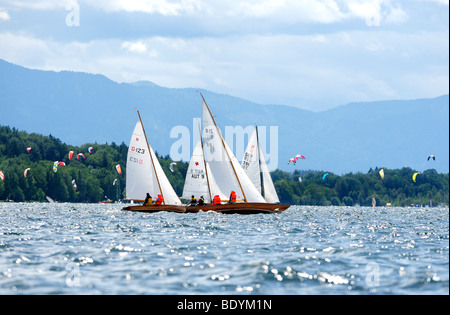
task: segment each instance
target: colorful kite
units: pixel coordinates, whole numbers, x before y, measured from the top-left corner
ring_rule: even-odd
[[[116,164],[116,169],[119,174],[121,175],[122,173],[121,167],[119,163],[117,166]]]
[[[84,154],[83,153],[79,153],[77,156],[77,160],[81,159],[80,158],[80,156],[84,158],[82,159],[86,159]]]

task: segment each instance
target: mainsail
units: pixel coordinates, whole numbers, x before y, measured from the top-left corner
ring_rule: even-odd
[[[206,203],[211,203],[214,196],[219,195],[222,200],[229,198],[219,190],[216,184],[208,163],[205,161],[202,142],[200,137],[193,152],[186,175],[182,198],[186,199],[190,199],[192,195],[198,197],[203,196]]]
[[[160,193],[164,199],[164,204],[169,205],[182,205],[180,198],[178,197],[166,176],[152,148],[148,142],[146,136],[142,123],[141,118],[138,111],[139,118],[132,135],[128,151],[126,170],[126,199],[133,200],[143,201],[148,192],[155,200]]]
[[[256,126],[252,135],[249,140],[248,145],[244,154],[242,163],[242,167],[246,172],[248,176],[258,190],[263,196],[268,203],[278,203],[280,202],[277,194],[261,147],[259,143],[258,130]]]
[[[216,184],[220,191],[229,195],[231,191],[235,191],[238,199],[248,202],[265,203],[266,201],[258,191],[224,140],[204,99],[203,100],[202,117],[203,129],[204,151],[205,159],[210,168],[210,172],[214,176]]]

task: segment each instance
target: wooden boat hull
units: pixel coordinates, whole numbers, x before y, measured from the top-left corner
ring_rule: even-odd
[[[182,213],[186,212],[185,208],[184,206],[166,205],[155,205],[147,206],[141,205],[138,205],[134,206],[128,206],[123,208],[122,211],[131,211],[136,212],[151,213],[164,211],[167,212],[173,212]]]
[[[289,205],[276,204],[270,203],[238,203],[234,204],[211,205],[195,206],[186,206],[186,213],[196,213],[200,211],[213,211],[221,213],[232,214],[248,214],[271,213],[278,213],[282,212],[290,207]]]

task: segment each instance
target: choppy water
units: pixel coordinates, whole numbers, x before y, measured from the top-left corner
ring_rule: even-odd
[[[209,213],[187,214],[164,213],[146,214],[122,212],[120,205],[0,203],[0,294],[271,294],[449,294],[449,208],[292,207],[282,214],[244,216]]]

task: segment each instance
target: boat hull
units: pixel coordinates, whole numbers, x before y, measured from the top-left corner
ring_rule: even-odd
[[[128,206],[123,208],[122,211],[142,212],[145,213],[166,212],[173,212],[182,213],[186,212],[185,208],[184,206],[166,205],[155,205],[147,206],[141,205],[138,205],[134,206]]]
[[[186,206],[186,213],[196,213],[200,211],[211,211],[228,214],[248,214],[271,213],[278,213],[282,212],[290,207],[289,205],[276,204],[270,203],[237,203],[235,204],[209,205],[197,206]]]

